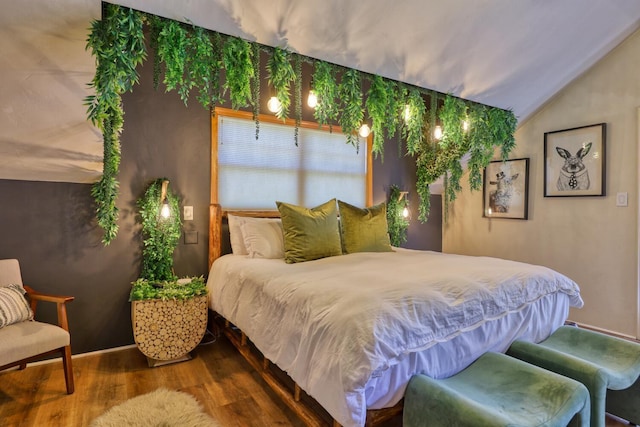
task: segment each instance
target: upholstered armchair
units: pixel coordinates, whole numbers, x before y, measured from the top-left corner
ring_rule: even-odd
[[[27,286],[23,286],[18,260],[14,259],[0,260],[0,371],[12,367],[19,366],[19,369],[25,369],[27,364],[48,355],[58,353],[62,355],[67,393],[74,393],[74,383],[72,369],[70,339],[66,308],[66,302],[73,301],[74,297],[49,295],[37,292]],[[40,301],[57,303],[58,325],[41,322],[33,320],[37,305]]]

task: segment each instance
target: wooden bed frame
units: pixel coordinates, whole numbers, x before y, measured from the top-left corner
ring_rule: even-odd
[[[335,420],[314,400],[309,396],[282,371],[274,364],[256,350],[245,334],[221,316],[214,312],[210,318],[238,350],[247,361],[258,373],[280,399],[308,426],[325,426],[331,423],[333,427],[340,427],[339,423]],[[255,217],[279,217],[278,211],[226,211],[218,204],[210,204],[209,245],[209,270],[215,260],[223,255],[222,244],[224,238],[222,226],[223,218],[230,214]],[[393,407],[367,411],[366,427],[378,426],[398,415],[402,412],[402,401]]]

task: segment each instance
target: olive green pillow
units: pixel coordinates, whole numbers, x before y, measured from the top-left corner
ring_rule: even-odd
[[[366,252],[388,252],[392,251],[388,230],[386,214],[386,205],[384,202],[369,208],[362,209],[342,201],[338,201],[340,216],[342,244],[345,253]]]
[[[336,200],[332,199],[326,203],[310,209],[282,202],[276,202],[282,221],[284,240],[285,263],[294,263],[308,261],[342,254],[340,234],[337,215]]]

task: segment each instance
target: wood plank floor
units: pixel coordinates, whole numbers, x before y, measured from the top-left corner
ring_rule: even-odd
[[[216,342],[198,347],[193,353],[193,360],[152,368],[148,367],[145,357],[135,348],[73,359],[76,391],[73,395],[66,395],[62,366],[60,362],[31,366],[23,371],[7,371],[0,373],[0,424],[4,427],[26,427],[39,426],[84,427],[107,409],[135,396],[150,392],[162,386],[190,393],[203,405],[205,411],[220,422],[222,426],[236,427],[303,426],[302,422],[283,404],[235,349],[225,337],[219,337]],[[607,427],[627,425],[608,418]],[[401,426],[401,420],[395,419],[389,425]]]

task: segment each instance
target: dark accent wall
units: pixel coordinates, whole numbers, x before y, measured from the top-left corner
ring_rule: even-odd
[[[52,293],[74,295],[76,300],[68,306],[73,354],[133,344],[128,296],[131,282],[137,278],[140,270],[141,244],[140,227],[136,220],[136,201],[154,178],[165,177],[171,181],[170,186],[181,198],[182,204],[194,206],[194,220],[185,222],[184,230],[198,232],[198,244],[187,244],[181,241],[175,253],[175,270],[178,275],[207,275],[207,256],[210,156],[210,114],[196,102],[194,96],[186,107],[176,93],[164,93],[164,87],[154,90],[152,80],[152,59],[140,68],[141,80],[132,93],[124,95],[125,125],[122,135],[122,159],[119,176],[120,192],[117,203],[120,213],[118,237],[107,247],[101,244],[102,231],[96,226],[90,185],[79,184],[0,180],[0,258],[19,258],[24,282],[39,290]],[[374,203],[384,201],[390,185],[395,184],[410,191],[413,217],[417,219],[417,195],[415,191],[415,165],[411,158],[398,155],[397,143],[387,142],[384,162],[374,161]],[[424,225],[412,219],[406,248],[441,250],[441,207],[439,195],[432,198],[431,219]],[[37,318],[50,322],[55,319],[55,307],[42,303]],[[262,94],[262,108],[265,113],[269,90],[265,79]],[[310,71],[305,63],[303,87],[307,91]],[[305,120],[312,120],[312,113],[305,104]]]

